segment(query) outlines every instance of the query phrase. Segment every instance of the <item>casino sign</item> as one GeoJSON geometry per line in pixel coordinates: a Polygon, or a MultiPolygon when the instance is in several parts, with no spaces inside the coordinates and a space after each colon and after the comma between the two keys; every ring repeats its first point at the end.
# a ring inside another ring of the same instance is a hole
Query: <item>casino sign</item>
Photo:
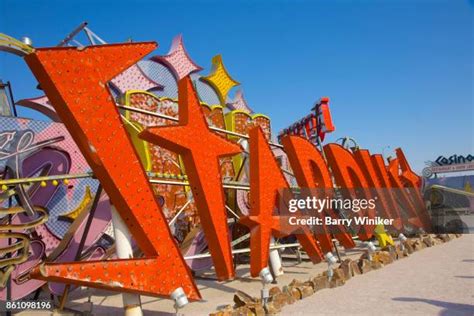
{"type": "Polygon", "coordinates": [[[423,176],[426,178],[430,178],[434,174],[442,173],[459,172],[465,171],[474,170],[474,156],[470,154],[466,155],[467,156],[454,154],[448,158],[442,155],[439,156],[435,161],[430,164],[430,166],[423,169],[423,176]]]}

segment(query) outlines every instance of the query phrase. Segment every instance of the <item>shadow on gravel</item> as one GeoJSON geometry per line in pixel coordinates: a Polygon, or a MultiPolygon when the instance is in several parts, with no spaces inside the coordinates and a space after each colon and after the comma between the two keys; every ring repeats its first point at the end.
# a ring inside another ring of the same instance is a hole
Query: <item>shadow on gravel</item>
{"type": "Polygon", "coordinates": [[[474,315],[474,305],[467,304],[453,303],[435,300],[407,297],[397,297],[392,299],[395,301],[408,302],[421,302],[433,305],[444,309],[438,314],[443,316],[460,315],[474,315]]]}

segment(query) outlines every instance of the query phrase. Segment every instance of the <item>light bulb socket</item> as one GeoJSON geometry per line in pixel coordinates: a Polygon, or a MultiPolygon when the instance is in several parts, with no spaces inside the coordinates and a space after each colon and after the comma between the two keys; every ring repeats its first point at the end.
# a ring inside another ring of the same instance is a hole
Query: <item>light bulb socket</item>
{"type": "Polygon", "coordinates": [[[187,297],[182,287],[179,287],[171,293],[171,297],[175,302],[177,308],[181,308],[188,304],[189,302],[187,297]]]}
{"type": "Polygon", "coordinates": [[[331,253],[333,252],[329,252],[325,254],[325,258],[329,265],[330,264],[336,264],[337,262],[337,258],[331,253]]]}
{"type": "Polygon", "coordinates": [[[273,277],[271,273],[269,268],[267,266],[260,271],[259,275],[262,281],[262,283],[267,284],[271,284],[269,283],[273,282],[273,277]]]}
{"type": "Polygon", "coordinates": [[[407,241],[408,239],[404,234],[400,233],[398,237],[401,242],[403,243],[407,241]]]}
{"type": "Polygon", "coordinates": [[[27,45],[29,46],[33,46],[33,42],[32,42],[31,38],[24,36],[26,37],[22,37],[21,40],[22,43],[27,45]]]}
{"type": "Polygon", "coordinates": [[[368,242],[367,245],[368,250],[371,254],[372,253],[376,251],[376,248],[374,244],[372,243],[374,242],[368,242]]]}

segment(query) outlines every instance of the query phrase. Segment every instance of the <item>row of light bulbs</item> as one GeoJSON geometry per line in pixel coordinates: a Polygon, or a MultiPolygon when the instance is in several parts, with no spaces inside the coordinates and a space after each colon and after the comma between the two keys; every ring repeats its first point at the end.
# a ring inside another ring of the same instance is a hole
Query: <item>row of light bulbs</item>
{"type": "MultiPolygon", "coordinates": [[[[148,175],[160,178],[172,179],[187,180],[189,176],[180,174],[164,173],[155,173],[149,172],[148,175]]],[[[52,181],[41,181],[40,184],[41,187],[45,187],[49,184],[47,183],[50,182],[53,186],[57,186],[61,183],[57,180],[50,180],[52,181]]],[[[1,187],[2,191],[4,191],[8,190],[9,186],[5,184],[4,183],[1,187]]],[[[61,181],[64,185],[68,185],[69,183],[69,179],[64,179],[61,181]]],[[[28,184],[30,183],[25,183],[28,184]]]]}
{"type": "MultiPolygon", "coordinates": [[[[60,183],[60,181],[56,180],[51,180],[53,181],[41,181],[40,184],[41,187],[46,187],[48,184],[48,182],[52,182],[50,183],[54,186],[58,186],[60,183]]],[[[2,191],[5,191],[9,189],[9,186],[5,184],[4,183],[1,187],[2,191]]],[[[64,179],[61,181],[64,185],[68,185],[70,183],[69,179],[64,179]]],[[[24,183],[27,184],[31,184],[29,183],[24,183]]]]}

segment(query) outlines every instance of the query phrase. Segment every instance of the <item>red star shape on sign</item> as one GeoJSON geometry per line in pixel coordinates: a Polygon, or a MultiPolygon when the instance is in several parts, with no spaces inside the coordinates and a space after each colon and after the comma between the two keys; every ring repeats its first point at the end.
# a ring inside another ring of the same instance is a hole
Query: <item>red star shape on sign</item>
{"type": "Polygon", "coordinates": [[[212,256],[218,278],[222,280],[234,277],[234,272],[232,256],[228,235],[227,217],[225,207],[225,200],[220,171],[219,158],[240,153],[242,151],[240,146],[211,131],[208,126],[207,122],[189,75],[178,82],[179,125],[148,128],[140,134],[140,138],[168,149],[181,155],[183,160],[186,172],[190,181],[192,192],[196,202],[203,229],[209,245],[209,249],[212,256]]]}
{"type": "Polygon", "coordinates": [[[251,231],[251,238],[250,242],[251,248],[251,275],[254,277],[258,276],[261,270],[268,266],[270,239],[272,235],[281,236],[287,235],[297,230],[297,238],[314,263],[321,261],[323,256],[321,251],[314,238],[307,228],[297,227],[288,227],[288,225],[282,225],[286,219],[277,215],[273,215],[279,199],[287,197],[278,195],[280,190],[290,188],[277,163],[275,158],[260,127],[256,126],[249,131],[250,140],[249,142],[250,150],[250,215],[241,219],[241,223],[249,227],[251,231]]]}

